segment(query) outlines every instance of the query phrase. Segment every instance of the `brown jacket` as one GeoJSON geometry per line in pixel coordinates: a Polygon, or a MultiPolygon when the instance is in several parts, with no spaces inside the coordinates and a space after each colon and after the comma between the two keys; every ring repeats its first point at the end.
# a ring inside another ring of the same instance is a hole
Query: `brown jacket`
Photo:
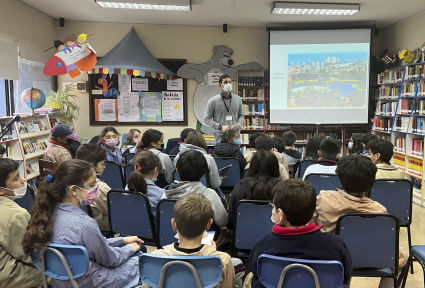
{"type": "Polygon", "coordinates": [[[381,178],[391,178],[396,179],[400,178],[403,179],[405,178],[404,173],[401,169],[399,169],[395,166],[389,164],[383,163],[376,165],[377,169],[378,169],[375,177],[376,179],[381,178]]]}
{"type": "Polygon", "coordinates": [[[7,288],[14,287],[25,288],[42,286],[43,283],[41,271],[34,266],[30,257],[24,254],[24,253],[21,243],[23,239],[30,216],[28,212],[13,201],[4,196],[0,196],[0,209],[1,213],[0,220],[0,288],[7,288]]]}
{"type": "Polygon", "coordinates": [[[58,165],[68,160],[72,159],[70,152],[65,148],[59,145],[52,143],[50,143],[46,149],[44,153],[44,155],[43,159],[46,160],[56,162],[58,163],[58,165]]]}
{"type": "MultiPolygon", "coordinates": [[[[289,177],[288,173],[289,169],[287,164],[286,159],[281,153],[274,151],[272,151],[276,156],[278,160],[279,164],[279,178],[284,181],[288,179],[289,179],[289,177]]],[[[250,163],[254,154],[257,151],[249,151],[244,154],[244,156],[245,158],[248,163],[245,169],[249,169],[250,165],[250,163]]]]}
{"type": "MultiPolygon", "coordinates": [[[[217,251],[216,248],[208,245],[204,245],[200,251],[194,253],[188,254],[179,251],[174,248],[174,243],[169,245],[165,246],[161,249],[153,251],[152,254],[162,255],[179,256],[203,256],[216,255],[220,257],[222,261],[222,277],[219,284],[214,288],[236,288],[235,279],[235,273],[231,258],[227,253],[217,251]]],[[[151,287],[144,283],[141,288],[149,288],[151,287]]]]}
{"type": "Polygon", "coordinates": [[[94,202],[90,206],[92,209],[93,217],[97,222],[101,231],[110,231],[109,220],[108,216],[109,216],[107,200],[107,194],[111,189],[106,183],[98,179],[97,184],[98,186],[99,184],[99,193],[97,197],[94,202]]]}

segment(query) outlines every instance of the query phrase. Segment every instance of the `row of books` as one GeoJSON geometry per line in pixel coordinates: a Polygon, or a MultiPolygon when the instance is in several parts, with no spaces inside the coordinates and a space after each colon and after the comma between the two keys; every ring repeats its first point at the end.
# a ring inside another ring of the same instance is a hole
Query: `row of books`
{"type": "Polygon", "coordinates": [[[418,96],[422,97],[425,96],[425,81],[423,80],[422,80],[418,83],[417,92],[418,90],[417,95],[418,96]]]}
{"type": "Polygon", "coordinates": [[[267,129],[291,129],[291,126],[287,124],[268,124],[267,127],[267,129]]]}
{"type": "Polygon", "coordinates": [[[45,125],[44,120],[43,118],[37,118],[33,120],[22,120],[18,122],[19,133],[22,134],[30,133],[39,132],[47,130],[50,130],[49,127],[45,125]]]}
{"type": "Polygon", "coordinates": [[[409,79],[422,78],[424,77],[424,64],[417,64],[419,65],[406,66],[405,69],[405,79],[409,79]]]}
{"type": "Polygon", "coordinates": [[[404,171],[405,169],[405,156],[400,154],[394,153],[393,158],[393,164],[400,169],[404,171]]]}
{"type": "Polygon", "coordinates": [[[242,125],[242,129],[264,129],[265,125],[265,119],[262,117],[255,116],[257,117],[253,117],[245,118],[244,121],[242,125]]]}
{"type": "Polygon", "coordinates": [[[246,133],[242,133],[240,134],[241,144],[249,144],[249,138],[250,134],[246,133]]]}
{"type": "Polygon", "coordinates": [[[281,137],[283,132],[267,132],[266,135],[269,135],[271,137],[281,137]]]}
{"type": "Polygon", "coordinates": [[[31,163],[26,166],[26,172],[27,174],[31,174],[39,172],[39,166],[38,162],[33,162],[35,163],[31,163]]]}
{"type": "Polygon", "coordinates": [[[422,100],[418,98],[417,97],[414,101],[414,105],[413,112],[412,114],[417,115],[425,115],[425,100],[422,100]]]}
{"type": "MultiPolygon", "coordinates": [[[[394,129],[394,130],[402,132],[407,132],[407,130],[409,122],[409,117],[398,116],[395,118],[394,129]]],[[[391,129],[391,125],[389,128],[391,129]]]]}
{"type": "Polygon", "coordinates": [[[414,139],[412,142],[412,155],[422,157],[424,156],[423,151],[424,146],[424,141],[419,139],[414,139]]]}
{"type": "Polygon", "coordinates": [[[306,144],[310,138],[314,137],[317,135],[313,132],[299,132],[294,134],[296,134],[296,144],[306,144]]]}
{"type": "Polygon", "coordinates": [[[242,104],[243,112],[246,115],[264,115],[265,113],[265,104],[242,104]]]}
{"type": "Polygon", "coordinates": [[[416,85],[417,86],[415,82],[410,82],[408,83],[404,83],[404,84],[401,91],[401,97],[411,97],[415,96],[416,89],[416,85]]]}
{"type": "Polygon", "coordinates": [[[36,137],[35,140],[31,140],[33,139],[26,141],[24,140],[22,144],[26,155],[29,154],[35,153],[46,149],[48,145],[47,143],[42,141],[38,142],[36,137]]]}
{"type": "Polygon", "coordinates": [[[251,76],[253,77],[247,76],[239,76],[239,81],[238,85],[243,86],[263,86],[263,77],[261,76],[251,76]]]}
{"type": "Polygon", "coordinates": [[[410,158],[409,156],[408,161],[408,172],[415,175],[422,177],[423,173],[423,161],[415,158],[410,158]]]}
{"type": "MultiPolygon", "coordinates": [[[[248,89],[242,88],[244,89],[239,89],[239,95],[242,99],[243,100],[259,100],[261,101],[269,97],[265,97],[265,93],[266,94],[264,89],[248,89]]],[[[265,91],[268,92],[268,90],[265,91]]]]}
{"type": "Polygon", "coordinates": [[[390,118],[388,119],[374,119],[373,130],[382,131],[390,131],[392,126],[392,119],[390,118]]]}
{"type": "Polygon", "coordinates": [[[399,86],[382,86],[380,96],[380,98],[385,99],[397,99],[398,97],[399,92],[400,88],[399,86]]]}
{"type": "Polygon", "coordinates": [[[391,70],[389,71],[385,71],[384,74],[383,84],[387,84],[400,82],[402,81],[403,71],[401,70],[391,70]]]}
{"type": "Polygon", "coordinates": [[[405,149],[406,139],[403,137],[396,137],[394,143],[394,151],[398,152],[405,153],[405,149]]]}
{"type": "MultiPolygon", "coordinates": [[[[376,111],[375,113],[376,115],[385,116],[394,116],[397,106],[397,102],[391,102],[387,103],[378,103],[376,107],[376,111]]],[[[405,100],[404,98],[403,100],[405,100]]]]}
{"type": "Polygon", "coordinates": [[[413,117],[410,122],[410,128],[411,133],[420,134],[425,134],[424,128],[425,120],[424,118],[417,118],[413,117]]]}
{"type": "Polygon", "coordinates": [[[376,136],[381,139],[384,139],[390,141],[391,136],[389,135],[381,134],[377,134],[376,136]]]}
{"type": "Polygon", "coordinates": [[[400,106],[398,110],[398,114],[411,114],[412,112],[412,107],[414,103],[414,99],[401,99],[400,102],[400,106]]]}

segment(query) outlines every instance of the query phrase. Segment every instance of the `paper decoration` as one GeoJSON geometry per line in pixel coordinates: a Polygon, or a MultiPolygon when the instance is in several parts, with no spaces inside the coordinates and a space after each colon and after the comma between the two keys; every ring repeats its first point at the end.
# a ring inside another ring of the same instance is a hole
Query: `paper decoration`
{"type": "Polygon", "coordinates": [[[148,79],[146,78],[132,78],[132,91],[148,91],[148,79]]]}
{"type": "Polygon", "coordinates": [[[98,79],[98,83],[100,86],[95,85],[95,88],[103,90],[102,91],[102,93],[104,97],[110,97],[117,98],[120,94],[120,93],[115,87],[111,87],[111,86],[114,82],[112,80],[108,81],[107,78],[107,74],[103,74],[101,78],[98,79]]]}
{"type": "Polygon", "coordinates": [[[130,75],[120,74],[118,76],[118,90],[121,92],[131,92],[131,77],[130,75]]]}
{"type": "Polygon", "coordinates": [[[177,90],[182,91],[183,89],[183,79],[181,78],[179,78],[175,80],[167,80],[167,90],[177,90]]]}
{"type": "Polygon", "coordinates": [[[99,99],[98,104],[97,110],[98,112],[98,117],[97,121],[117,121],[116,110],[116,100],[114,99],[99,99]]]}
{"type": "Polygon", "coordinates": [[[140,120],[148,122],[162,122],[162,97],[161,93],[155,92],[139,92],[139,104],[138,106],[140,110],[140,120]]]}
{"type": "Polygon", "coordinates": [[[183,97],[183,92],[163,91],[162,93],[163,97],[162,108],[162,117],[163,121],[184,121],[183,106],[184,108],[183,97]]]}
{"type": "Polygon", "coordinates": [[[119,97],[117,98],[118,102],[118,121],[121,122],[135,122],[139,121],[140,112],[139,111],[138,105],[139,101],[139,97],[137,92],[121,92],[119,97]]]}
{"type": "Polygon", "coordinates": [[[208,85],[219,85],[219,79],[223,73],[208,73],[208,85]]]}

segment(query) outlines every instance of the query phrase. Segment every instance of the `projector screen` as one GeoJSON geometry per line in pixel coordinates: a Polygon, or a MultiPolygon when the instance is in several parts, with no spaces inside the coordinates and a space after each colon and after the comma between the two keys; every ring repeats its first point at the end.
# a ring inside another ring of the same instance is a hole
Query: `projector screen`
{"type": "Polygon", "coordinates": [[[335,124],[368,123],[369,70],[371,33],[371,29],[340,29],[338,30],[313,30],[269,31],[270,91],[270,123],[300,124],[335,124]]]}

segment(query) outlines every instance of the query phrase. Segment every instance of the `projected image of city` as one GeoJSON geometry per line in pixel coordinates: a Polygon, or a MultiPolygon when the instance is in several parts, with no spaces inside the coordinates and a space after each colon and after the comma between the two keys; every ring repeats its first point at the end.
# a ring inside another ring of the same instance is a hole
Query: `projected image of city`
{"type": "Polygon", "coordinates": [[[288,108],[357,107],[365,107],[366,103],[367,84],[368,58],[369,51],[354,51],[349,52],[331,52],[309,53],[292,53],[288,54],[288,108]]]}

